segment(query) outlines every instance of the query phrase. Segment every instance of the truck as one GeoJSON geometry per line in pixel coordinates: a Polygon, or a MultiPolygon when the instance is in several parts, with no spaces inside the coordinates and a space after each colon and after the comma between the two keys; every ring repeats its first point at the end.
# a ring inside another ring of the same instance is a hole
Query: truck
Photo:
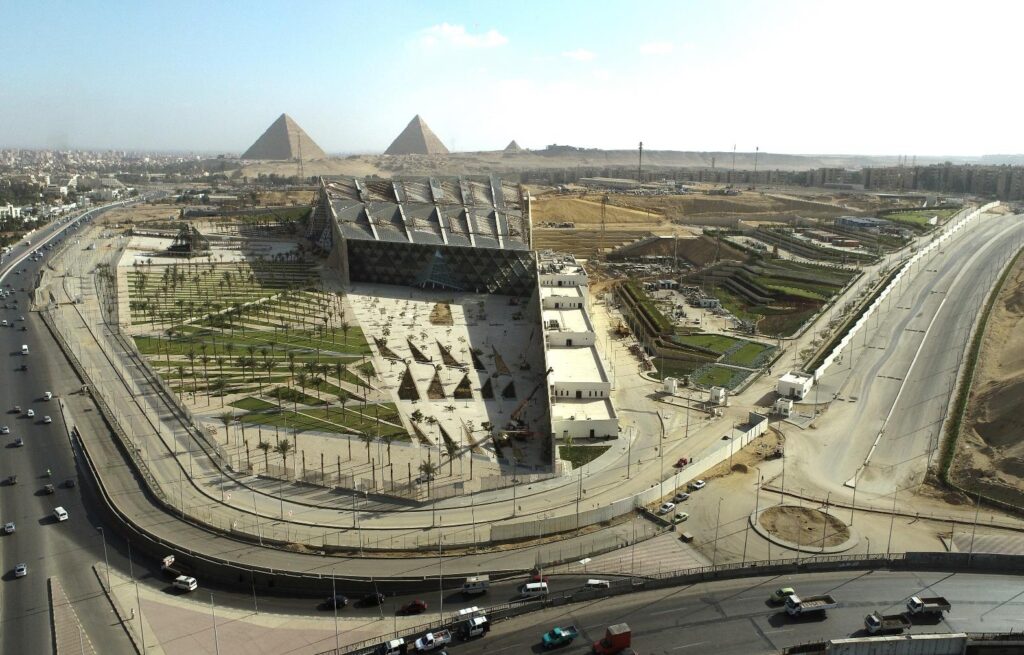
{"type": "Polygon", "coordinates": [[[565,627],[554,627],[542,636],[542,644],[545,649],[551,649],[570,644],[575,638],[579,636],[579,632],[576,626],[567,626],[565,627]]]}
{"type": "Polygon", "coordinates": [[[786,612],[791,616],[798,616],[805,615],[810,613],[823,612],[829,609],[834,609],[838,607],[838,603],[832,596],[827,594],[803,597],[794,594],[787,597],[785,601],[786,612]]]}
{"type": "Polygon", "coordinates": [[[457,631],[458,637],[464,641],[476,637],[485,635],[490,630],[490,625],[486,616],[481,615],[479,616],[474,616],[458,624],[457,631]]]}
{"type": "Polygon", "coordinates": [[[617,655],[631,646],[631,630],[626,623],[620,623],[608,627],[605,636],[601,639],[593,643],[592,652],[596,655],[617,655]]]}
{"type": "Polygon", "coordinates": [[[912,626],[910,619],[904,614],[883,615],[876,611],[865,617],[865,628],[871,634],[901,633],[912,626]]]}
{"type": "Polygon", "coordinates": [[[913,615],[924,614],[939,615],[950,610],[951,606],[950,602],[943,597],[927,597],[913,596],[906,603],[909,612],[913,615]]]}
{"type": "Polygon", "coordinates": [[[465,581],[462,588],[462,593],[465,595],[473,595],[486,593],[489,587],[489,575],[469,576],[465,581]]]}
{"type": "Polygon", "coordinates": [[[182,576],[193,577],[193,572],[191,568],[183,563],[176,560],[174,555],[169,555],[163,558],[161,569],[167,576],[176,579],[182,576]]]}
{"type": "Polygon", "coordinates": [[[407,651],[407,645],[402,637],[397,639],[389,640],[379,645],[375,651],[375,655],[404,655],[407,651]]]}
{"type": "Polygon", "coordinates": [[[452,636],[449,630],[445,629],[427,633],[415,641],[415,647],[418,652],[430,652],[452,642],[452,636]]]}

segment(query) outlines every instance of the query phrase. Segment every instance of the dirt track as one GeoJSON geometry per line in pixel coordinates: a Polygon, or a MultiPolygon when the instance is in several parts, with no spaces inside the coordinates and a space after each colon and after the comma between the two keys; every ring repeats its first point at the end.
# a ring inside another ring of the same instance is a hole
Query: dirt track
{"type": "Polygon", "coordinates": [[[994,305],[986,328],[963,429],[951,471],[952,478],[963,487],[1019,506],[1024,505],[1024,257],[1020,257],[1009,273],[994,305]]]}

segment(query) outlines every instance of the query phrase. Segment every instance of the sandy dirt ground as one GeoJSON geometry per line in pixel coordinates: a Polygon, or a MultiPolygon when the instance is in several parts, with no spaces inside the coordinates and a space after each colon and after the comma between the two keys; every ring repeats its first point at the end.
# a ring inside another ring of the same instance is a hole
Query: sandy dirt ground
{"type": "Polygon", "coordinates": [[[956,481],[962,486],[1017,505],[1024,505],[1024,258],[1018,258],[1003,285],[988,321],[964,425],[951,473],[956,481]]]}
{"type": "Polygon", "coordinates": [[[761,526],[777,537],[794,544],[822,545],[823,538],[825,547],[837,546],[847,541],[850,535],[849,528],[842,521],[831,515],[812,508],[786,505],[771,508],[759,514],[758,520],[761,526]]]}

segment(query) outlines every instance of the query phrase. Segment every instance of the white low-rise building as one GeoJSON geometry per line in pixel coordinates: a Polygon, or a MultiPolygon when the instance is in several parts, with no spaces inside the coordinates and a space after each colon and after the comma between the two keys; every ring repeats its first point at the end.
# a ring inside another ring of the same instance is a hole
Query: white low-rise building
{"type": "Polygon", "coordinates": [[[798,400],[803,400],[813,386],[814,381],[812,376],[801,373],[788,372],[778,379],[776,391],[780,397],[798,400]]]}

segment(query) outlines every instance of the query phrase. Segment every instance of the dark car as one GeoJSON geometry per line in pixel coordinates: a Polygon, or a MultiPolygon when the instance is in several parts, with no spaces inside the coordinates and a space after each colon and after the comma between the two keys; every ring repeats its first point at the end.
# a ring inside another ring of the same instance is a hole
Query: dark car
{"type": "Polygon", "coordinates": [[[359,604],[365,606],[377,606],[382,605],[385,599],[384,594],[378,593],[369,593],[361,597],[359,604]]]}
{"type": "Polygon", "coordinates": [[[44,493],[48,495],[54,494],[55,492],[55,488],[53,484],[46,484],[43,489],[44,493]]]}
{"type": "Polygon", "coordinates": [[[17,475],[11,475],[7,478],[6,483],[9,485],[15,485],[17,482],[17,475]]]}
{"type": "Polygon", "coordinates": [[[77,485],[76,484],[74,479],[67,479],[63,485],[67,488],[73,488],[77,485]]]}
{"type": "Polygon", "coordinates": [[[346,607],[349,601],[347,597],[341,594],[337,594],[327,598],[324,602],[324,605],[329,609],[338,609],[346,607]]]}
{"type": "Polygon", "coordinates": [[[428,606],[425,601],[417,599],[409,602],[401,607],[399,611],[402,614],[419,614],[426,610],[428,606]]]}

